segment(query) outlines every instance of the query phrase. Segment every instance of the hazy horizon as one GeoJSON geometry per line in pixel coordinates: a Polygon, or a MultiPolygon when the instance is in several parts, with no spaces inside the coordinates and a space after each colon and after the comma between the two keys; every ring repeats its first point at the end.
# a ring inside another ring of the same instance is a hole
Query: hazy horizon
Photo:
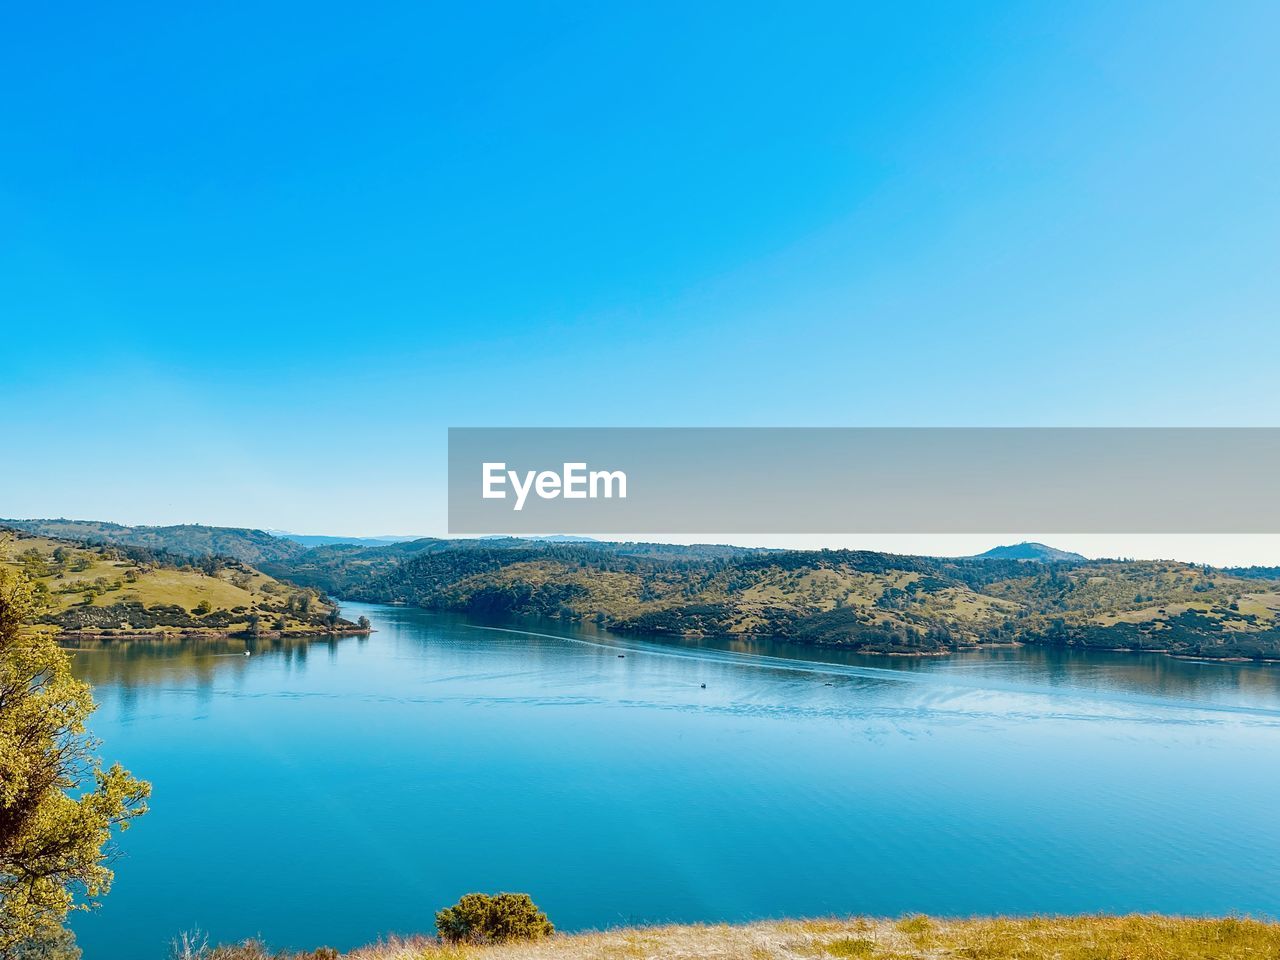
{"type": "MultiPolygon", "coordinates": [[[[760,535],[754,534],[703,536],[692,534],[635,534],[595,535],[584,533],[567,536],[583,536],[601,542],[643,542],[679,544],[708,544],[785,549],[856,549],[898,554],[949,557],[972,556],[993,548],[1031,542],[1081,554],[1090,559],[1174,560],[1220,567],[1280,565],[1280,535],[1138,534],[1133,535],[1032,533],[1028,534],[983,534],[811,535],[760,535]]],[[[269,523],[214,522],[198,518],[156,522],[100,516],[76,516],[64,513],[25,517],[7,517],[16,520],[47,520],[58,519],[115,523],[130,527],[192,525],[260,530],[275,536],[336,537],[367,540],[396,538],[489,539],[493,537],[453,535],[440,531],[416,533],[356,532],[325,527],[289,530],[269,523]]],[[[560,531],[548,531],[540,534],[511,536],[553,537],[567,535],[560,531]]]]}

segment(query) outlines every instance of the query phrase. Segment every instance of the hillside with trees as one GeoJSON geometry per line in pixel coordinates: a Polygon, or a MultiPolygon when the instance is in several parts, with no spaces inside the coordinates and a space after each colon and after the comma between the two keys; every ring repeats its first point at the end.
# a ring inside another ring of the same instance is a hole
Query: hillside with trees
{"type": "Polygon", "coordinates": [[[724,546],[502,538],[322,544],[313,548],[257,530],[203,526],[133,527],[93,521],[12,521],[6,562],[22,565],[50,605],[43,622],[67,633],[96,634],[160,630],[258,635],[360,629],[339,619],[327,595],[498,618],[529,615],[599,623],[617,631],[688,636],[755,636],[897,654],[934,654],[985,644],[1029,643],[1161,652],[1216,659],[1280,659],[1280,568],[1216,568],[1171,561],[1092,560],[1039,543],[999,547],[971,558],[914,557],[864,551],[785,551],[724,546]]]}
{"type": "Polygon", "coordinates": [[[165,526],[131,526],[99,521],[56,519],[31,519],[27,520],[0,520],[0,526],[34,535],[75,541],[94,546],[117,546],[140,547],[151,551],[189,557],[216,556],[230,558],[255,565],[270,561],[280,561],[301,555],[306,548],[295,541],[274,536],[262,530],[185,524],[165,526]]]}
{"type": "Polygon", "coordinates": [[[119,638],[142,635],[292,636],[362,631],[362,626],[341,618],[337,606],[319,590],[276,580],[239,559],[214,555],[192,558],[139,546],[97,544],[32,535],[22,531],[0,528],[0,567],[22,574],[32,586],[34,631],[73,637],[119,638]]]}
{"type": "Polygon", "coordinates": [[[1029,559],[1006,559],[999,554],[962,558],[916,557],[861,551],[788,551],[633,543],[559,543],[514,539],[485,540],[422,540],[385,547],[328,546],[267,567],[273,573],[350,599],[404,604],[489,617],[530,615],[597,622],[615,630],[657,634],[759,636],[887,653],[930,654],[987,644],[1031,643],[1168,653],[1205,658],[1280,659],[1280,579],[1172,561],[1051,559],[1062,552],[1046,548],[1029,559]]]}

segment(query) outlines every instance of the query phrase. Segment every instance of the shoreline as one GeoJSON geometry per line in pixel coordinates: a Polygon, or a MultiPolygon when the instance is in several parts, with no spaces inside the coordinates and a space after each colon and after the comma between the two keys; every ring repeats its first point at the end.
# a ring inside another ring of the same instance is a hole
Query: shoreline
{"type": "Polygon", "coordinates": [[[360,636],[367,636],[375,632],[372,628],[352,627],[348,628],[305,630],[262,630],[252,636],[244,631],[235,631],[208,629],[159,628],[152,630],[63,631],[56,634],[55,639],[60,642],[67,640],[108,642],[115,640],[177,640],[200,639],[237,639],[242,640],[291,639],[360,636]]]}
{"type": "MultiPolygon", "coordinates": [[[[821,642],[805,643],[788,637],[757,633],[675,632],[645,632],[606,624],[606,628],[622,636],[642,636],[679,638],[689,640],[710,639],[726,641],[765,642],[781,642],[816,649],[846,650],[856,654],[908,658],[945,657],[973,651],[999,649],[1018,649],[1032,647],[1066,650],[1136,655],[1147,654],[1166,656],[1172,659],[1204,663],[1280,664],[1280,658],[1225,655],[1220,657],[1183,653],[1167,648],[1134,649],[1130,647],[1107,647],[1068,643],[1042,643],[1026,640],[1007,640],[974,643],[934,650],[888,650],[836,642],[821,642]]],[[[568,622],[579,624],[587,621],[580,619],[568,622]]],[[[457,611],[443,610],[435,612],[461,613],[457,611]]]]}

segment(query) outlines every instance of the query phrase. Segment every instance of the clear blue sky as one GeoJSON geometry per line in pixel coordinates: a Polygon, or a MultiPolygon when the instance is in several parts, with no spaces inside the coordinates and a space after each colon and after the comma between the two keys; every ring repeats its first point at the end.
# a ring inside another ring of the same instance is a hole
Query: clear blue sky
{"type": "Polygon", "coordinates": [[[1280,8],[1272,3],[678,4],[336,5],[123,3],[19,6],[7,11],[0,37],[0,324],[1,517],[63,515],[145,522],[197,521],[340,533],[442,532],[445,428],[450,425],[1274,425],[1280,402],[1280,123],[1280,8]]]}

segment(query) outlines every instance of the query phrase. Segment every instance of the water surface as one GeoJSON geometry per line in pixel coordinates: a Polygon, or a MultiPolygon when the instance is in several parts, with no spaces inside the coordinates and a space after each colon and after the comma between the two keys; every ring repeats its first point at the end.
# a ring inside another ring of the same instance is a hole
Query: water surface
{"type": "Polygon", "coordinates": [[[116,886],[100,910],[74,923],[88,960],[162,959],[173,933],[198,926],[222,941],[261,935],[275,947],[356,946],[390,932],[430,931],[434,911],[467,891],[527,890],[563,930],[657,921],[737,920],[785,915],[1117,911],[1280,914],[1280,666],[1189,663],[1159,656],[1011,649],[925,659],[873,657],[764,643],[659,642],[554,624],[495,627],[409,609],[347,604],[345,616],[369,615],[377,631],[371,637],[260,646],[250,658],[238,642],[96,644],[76,652],[76,672],[92,682],[101,707],[93,724],[108,753],[154,783],[153,811],[124,836],[116,886]]]}

